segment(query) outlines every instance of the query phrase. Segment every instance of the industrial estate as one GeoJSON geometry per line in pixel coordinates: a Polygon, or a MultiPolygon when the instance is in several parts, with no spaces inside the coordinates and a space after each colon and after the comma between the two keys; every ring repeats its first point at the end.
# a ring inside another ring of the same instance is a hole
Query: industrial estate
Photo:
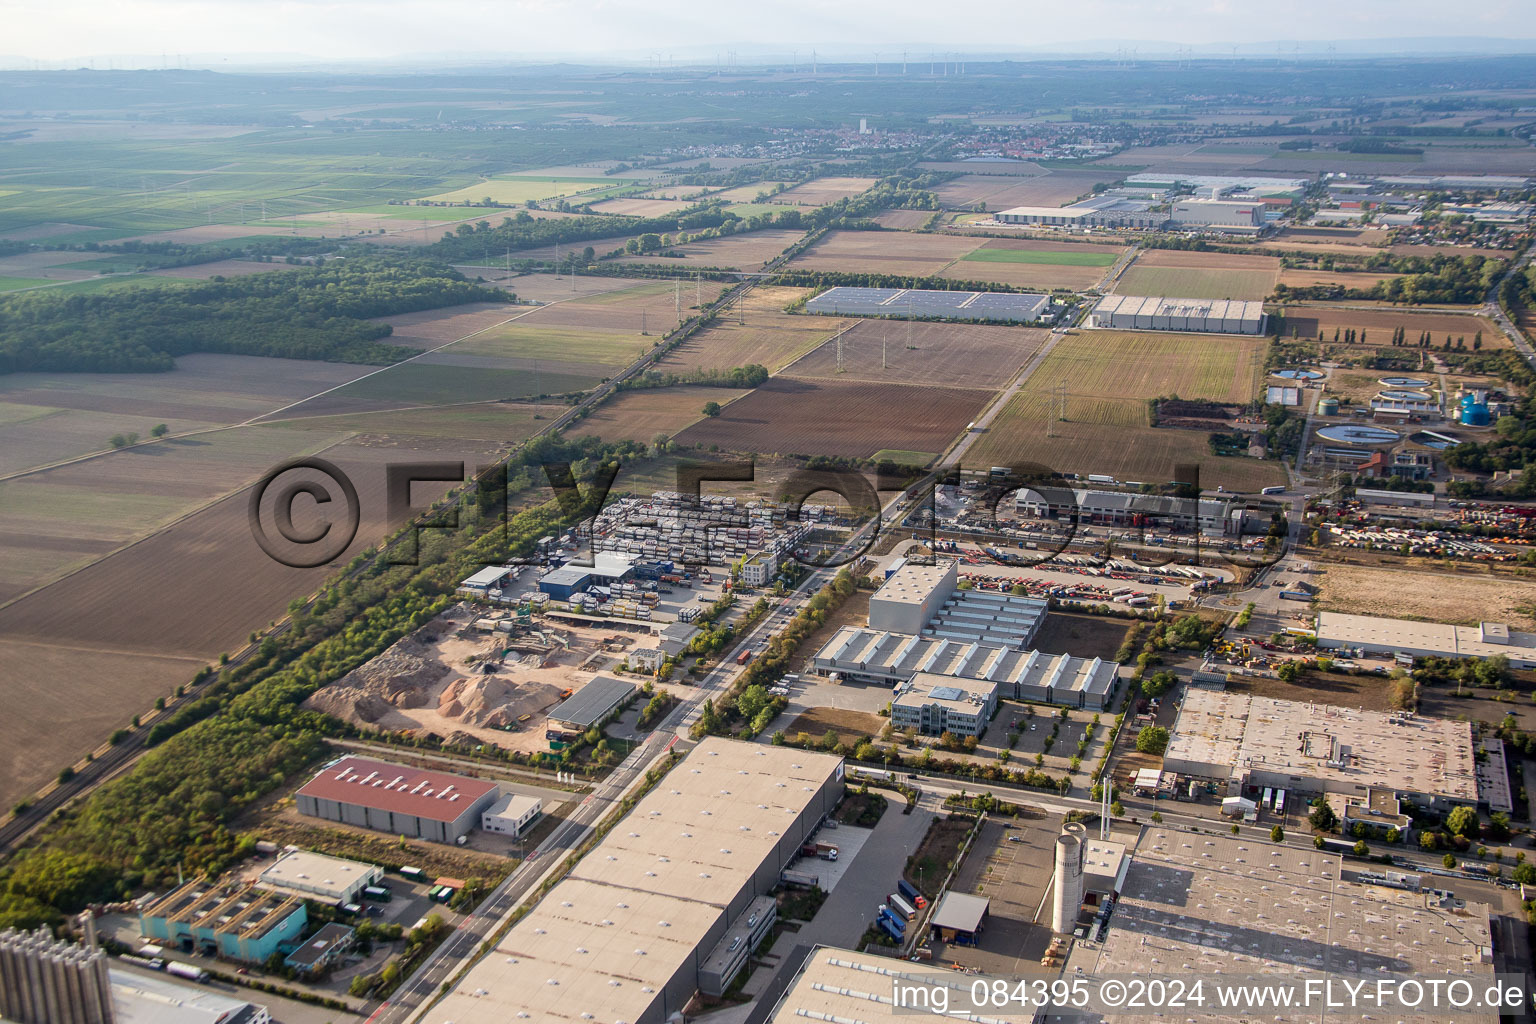
{"type": "Polygon", "coordinates": [[[331,72],[0,70],[0,704],[0,1020],[17,1024],[612,1024],[975,1021],[1523,1020],[1534,1004],[1269,1008],[977,1003],[996,984],[1219,979],[1429,979],[1531,991],[1536,892],[1536,476],[1536,76],[1529,58],[1344,55],[1151,59],[779,61],[331,72]]]}

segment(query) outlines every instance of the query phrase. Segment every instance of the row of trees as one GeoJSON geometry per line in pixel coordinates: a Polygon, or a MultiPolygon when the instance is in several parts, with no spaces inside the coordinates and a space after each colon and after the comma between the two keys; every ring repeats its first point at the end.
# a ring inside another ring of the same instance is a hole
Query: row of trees
{"type": "Polygon", "coordinates": [[[474,302],[506,300],[506,293],[473,284],[448,266],[418,257],[371,254],[302,269],[162,288],[136,288],[96,295],[66,295],[46,288],[0,300],[0,374],[28,371],[79,372],[151,372],[172,370],[175,357],[197,351],[363,363],[389,363],[413,351],[382,343],[393,329],[370,318],[474,302]]]}
{"type": "Polygon", "coordinates": [[[1277,301],[1355,299],[1408,304],[1473,303],[1481,301],[1497,280],[1504,267],[1504,260],[1476,255],[1455,256],[1443,255],[1430,258],[1428,268],[1399,277],[1376,281],[1368,287],[1350,289],[1340,284],[1303,286],[1275,285],[1274,296],[1277,301]]]}

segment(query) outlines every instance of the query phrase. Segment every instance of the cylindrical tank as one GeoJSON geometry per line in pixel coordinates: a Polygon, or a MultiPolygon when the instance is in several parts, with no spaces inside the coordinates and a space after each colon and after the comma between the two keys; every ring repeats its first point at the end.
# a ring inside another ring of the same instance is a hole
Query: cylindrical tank
{"type": "Polygon", "coordinates": [[[1338,399],[1330,396],[1322,398],[1319,402],[1317,411],[1319,415],[1328,416],[1335,416],[1339,414],[1340,406],[1338,399]]]}
{"type": "Polygon", "coordinates": [[[1073,931],[1084,897],[1083,861],[1086,828],[1080,823],[1067,823],[1055,844],[1055,866],[1053,892],[1052,930],[1057,933],[1068,934],[1073,931]]]}
{"type": "Polygon", "coordinates": [[[1475,392],[1464,393],[1461,399],[1460,422],[1465,425],[1478,426],[1487,426],[1491,419],[1489,410],[1485,400],[1479,402],[1479,395],[1475,392]]]}

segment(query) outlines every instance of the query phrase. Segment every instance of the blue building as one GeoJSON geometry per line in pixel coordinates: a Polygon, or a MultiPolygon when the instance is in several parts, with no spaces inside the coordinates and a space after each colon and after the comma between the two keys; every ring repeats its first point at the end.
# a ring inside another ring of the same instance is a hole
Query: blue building
{"type": "Polygon", "coordinates": [[[586,591],[591,586],[592,576],[590,570],[581,568],[563,567],[549,571],[538,583],[539,590],[556,600],[568,601],[573,595],[586,591]]]}
{"type": "Polygon", "coordinates": [[[307,907],[303,900],[230,880],[219,882],[197,879],[178,887],[145,908],[139,917],[143,937],[178,950],[259,964],[275,953],[285,953],[297,946],[308,922],[307,907]]]}

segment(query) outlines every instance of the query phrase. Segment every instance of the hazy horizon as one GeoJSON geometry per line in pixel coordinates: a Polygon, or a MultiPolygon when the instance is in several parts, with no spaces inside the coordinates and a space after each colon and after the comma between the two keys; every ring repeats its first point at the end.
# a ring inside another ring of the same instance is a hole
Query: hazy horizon
{"type": "Polygon", "coordinates": [[[1153,6],[1122,0],[1086,0],[1069,8],[986,0],[938,6],[905,2],[845,5],[831,10],[804,0],[793,0],[766,13],[760,8],[715,5],[703,19],[696,5],[666,0],[645,4],[528,0],[499,5],[479,0],[293,0],[275,7],[243,0],[144,0],[120,5],[91,0],[20,0],[12,5],[0,58],[11,67],[92,66],[130,68],[271,64],[386,63],[582,60],[644,64],[729,62],[808,62],[814,48],[823,60],[899,61],[904,49],[914,63],[927,62],[931,53],[1022,57],[1085,56],[1135,50],[1141,55],[1266,56],[1331,53],[1366,56],[1536,52],[1536,39],[1511,37],[1510,30],[1527,23],[1528,9],[1510,0],[1455,10],[1423,0],[1369,0],[1349,6],[1297,0],[1258,24],[1283,31],[1258,39],[1252,9],[1223,0],[1173,0],[1153,6]]]}

